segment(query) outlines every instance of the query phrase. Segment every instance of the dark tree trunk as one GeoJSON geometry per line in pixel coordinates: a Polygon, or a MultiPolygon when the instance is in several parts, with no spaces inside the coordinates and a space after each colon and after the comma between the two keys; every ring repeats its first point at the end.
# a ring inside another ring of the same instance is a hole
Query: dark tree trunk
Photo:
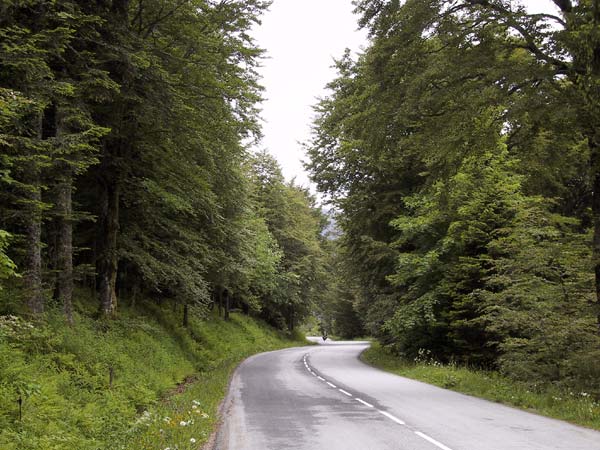
{"type": "MultiPolygon", "coordinates": [[[[592,136],[588,136],[590,149],[590,159],[592,170],[592,180],[593,186],[592,203],[593,225],[594,229],[593,236],[593,262],[595,277],[595,283],[596,299],[597,305],[600,305],[600,143],[592,136]]],[[[597,321],[600,332],[600,310],[597,314],[597,321]]]]}
{"type": "Polygon", "coordinates": [[[25,286],[27,307],[31,313],[38,315],[42,313],[44,309],[44,301],[42,285],[41,262],[41,240],[42,224],[41,201],[41,192],[39,175],[39,171],[35,163],[32,163],[27,170],[25,184],[29,185],[27,197],[28,204],[25,209],[26,257],[24,275],[24,282],[25,286]]]}
{"type": "MultiPolygon", "coordinates": [[[[117,296],[116,287],[118,271],[118,246],[120,189],[122,176],[125,172],[124,167],[129,148],[128,141],[131,137],[129,126],[132,106],[127,103],[132,66],[128,57],[118,52],[108,51],[106,66],[110,77],[120,85],[120,91],[110,106],[110,113],[104,116],[99,122],[113,130],[105,139],[101,164],[99,173],[102,185],[99,219],[100,223],[98,241],[97,277],[100,300],[100,313],[106,317],[113,317],[117,312],[117,296]]],[[[130,26],[128,18],[129,0],[113,0],[109,2],[97,0],[101,10],[108,6],[109,10],[107,26],[103,27],[103,38],[110,42],[114,42],[115,48],[124,45],[130,26]]]]}
{"type": "Polygon", "coordinates": [[[132,287],[131,299],[130,306],[134,310],[136,306],[136,302],[139,288],[137,282],[134,282],[133,286],[132,287]]]}
{"type": "Polygon", "coordinates": [[[117,182],[113,177],[109,176],[105,183],[102,195],[102,200],[100,215],[100,234],[99,239],[101,243],[101,248],[98,263],[99,292],[100,296],[100,312],[106,317],[111,317],[115,315],[117,306],[116,284],[118,265],[118,258],[117,239],[119,227],[119,187],[117,182]]]}
{"type": "MultiPolygon", "coordinates": [[[[598,310],[596,318],[599,332],[600,332],[600,102],[600,41],[596,37],[591,57],[589,80],[583,84],[585,95],[587,112],[585,112],[588,125],[587,133],[588,143],[590,154],[590,159],[592,182],[592,210],[594,231],[593,238],[593,262],[595,277],[596,300],[598,310]]],[[[594,26],[597,27],[600,22],[600,9],[596,0],[594,3],[593,20],[594,26]]],[[[576,58],[575,63],[578,63],[576,58]]]]}
{"type": "Polygon", "coordinates": [[[218,309],[218,315],[220,318],[222,314],[223,304],[223,290],[220,286],[217,290],[216,295],[217,293],[218,309]]]}
{"type": "Polygon", "coordinates": [[[292,331],[294,330],[294,306],[292,305],[290,306],[289,319],[289,330],[292,331]]]}
{"type": "Polygon", "coordinates": [[[229,293],[227,289],[226,288],[223,292],[224,300],[224,320],[229,320],[230,302],[230,297],[229,293]]]}
{"type": "MultiPolygon", "coordinates": [[[[44,311],[44,302],[41,267],[42,267],[41,252],[42,214],[41,201],[42,203],[41,190],[40,169],[35,159],[35,151],[29,153],[32,160],[25,168],[23,180],[26,187],[25,194],[26,203],[25,210],[25,227],[26,254],[24,272],[25,296],[27,307],[32,314],[39,315],[44,311]]],[[[49,122],[48,115],[53,110],[49,108],[38,116],[36,127],[38,139],[45,139],[50,136],[46,129],[49,122]]]]}
{"type": "Polygon", "coordinates": [[[72,306],[73,284],[73,274],[72,207],[72,178],[69,168],[64,168],[65,172],[63,179],[57,187],[57,192],[56,207],[58,215],[57,258],[58,279],[57,288],[58,299],[62,302],[65,316],[69,324],[73,324],[72,306]]]}
{"type": "Polygon", "coordinates": [[[183,327],[187,328],[188,327],[189,319],[189,307],[187,303],[184,304],[183,313],[183,319],[182,323],[183,327]]]}

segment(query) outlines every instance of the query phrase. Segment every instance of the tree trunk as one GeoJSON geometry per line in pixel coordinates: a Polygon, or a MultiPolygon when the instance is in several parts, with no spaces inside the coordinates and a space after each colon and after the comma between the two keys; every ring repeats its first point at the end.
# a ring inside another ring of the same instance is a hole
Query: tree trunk
{"type": "MultiPolygon", "coordinates": [[[[32,160],[26,165],[23,179],[25,187],[25,192],[26,205],[24,209],[25,215],[26,254],[24,272],[25,297],[27,306],[30,312],[35,315],[41,314],[44,310],[44,300],[42,283],[41,262],[42,207],[40,169],[37,163],[35,151],[27,151],[32,160]]],[[[47,138],[44,127],[46,121],[46,111],[39,115],[37,125],[37,136],[39,140],[47,138]]]]}
{"type": "Polygon", "coordinates": [[[290,305],[289,322],[289,330],[292,331],[294,330],[294,304],[290,305]]]}
{"type": "MultiPolygon", "coordinates": [[[[587,136],[589,149],[592,181],[592,211],[594,231],[593,238],[593,262],[595,277],[596,300],[598,310],[596,318],[599,332],[600,332],[600,121],[600,40],[596,37],[595,42],[590,42],[592,48],[588,79],[584,81],[583,86],[586,104],[587,136]]],[[[594,3],[593,19],[594,27],[598,27],[600,20],[600,10],[597,0],[594,3]]]]}
{"type": "Polygon", "coordinates": [[[182,323],[183,327],[187,328],[188,327],[189,319],[189,307],[187,303],[184,304],[183,313],[183,319],[182,323]]]}
{"type": "Polygon", "coordinates": [[[58,215],[58,221],[57,252],[58,284],[57,288],[58,294],[58,298],[62,303],[66,319],[69,324],[73,324],[72,307],[73,283],[73,255],[72,232],[72,177],[69,168],[64,168],[66,172],[63,179],[57,187],[57,194],[56,207],[58,215]]]}
{"type": "Polygon", "coordinates": [[[217,291],[218,311],[218,317],[221,317],[223,306],[223,290],[220,286],[218,289],[217,287],[217,291]]]}
{"type": "Polygon", "coordinates": [[[34,161],[27,170],[25,184],[28,184],[27,206],[25,209],[26,257],[24,275],[24,281],[26,294],[26,301],[29,311],[35,315],[41,314],[44,309],[44,301],[42,285],[41,264],[41,235],[42,227],[41,194],[39,171],[34,161]]]}
{"type": "Polygon", "coordinates": [[[100,219],[100,234],[99,239],[101,243],[101,249],[98,264],[99,289],[100,299],[100,310],[103,316],[108,317],[112,317],[115,315],[117,306],[116,284],[118,265],[117,239],[119,226],[119,187],[114,177],[108,176],[102,194],[102,199],[100,219]]]}
{"type": "Polygon", "coordinates": [[[136,302],[139,288],[137,282],[133,284],[132,288],[131,301],[130,305],[131,309],[135,309],[136,305],[136,302]]]}
{"type": "Polygon", "coordinates": [[[226,288],[223,292],[224,299],[225,303],[224,308],[224,320],[229,320],[230,300],[229,292],[226,288]]]}
{"type": "MultiPolygon", "coordinates": [[[[592,178],[592,204],[593,226],[594,230],[593,235],[593,264],[595,276],[595,283],[596,299],[597,305],[600,305],[600,142],[596,141],[595,136],[588,136],[588,144],[590,148],[590,158],[592,178]]],[[[598,311],[597,316],[598,327],[600,332],[600,311],[598,311]]]]}

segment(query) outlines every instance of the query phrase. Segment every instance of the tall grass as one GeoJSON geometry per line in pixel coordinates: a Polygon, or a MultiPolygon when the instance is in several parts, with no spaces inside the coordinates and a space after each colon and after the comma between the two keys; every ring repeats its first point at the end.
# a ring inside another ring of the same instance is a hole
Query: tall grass
{"type": "Polygon", "coordinates": [[[187,329],[179,325],[181,314],[148,302],[138,311],[123,310],[117,320],[99,321],[84,314],[77,314],[75,327],[67,327],[61,314],[50,312],[43,322],[33,323],[11,316],[0,316],[0,448],[4,450],[97,449],[198,449],[207,438],[215,424],[217,406],[224,395],[231,372],[243,358],[257,352],[304,344],[301,338],[292,339],[250,318],[235,314],[226,322],[214,316],[206,320],[192,318],[187,329]],[[21,402],[21,418],[19,412],[19,398],[21,402]]]}

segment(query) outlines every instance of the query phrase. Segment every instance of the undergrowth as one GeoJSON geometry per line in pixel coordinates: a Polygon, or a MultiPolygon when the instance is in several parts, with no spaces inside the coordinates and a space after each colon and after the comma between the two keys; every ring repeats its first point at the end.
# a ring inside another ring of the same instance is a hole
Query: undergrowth
{"type": "Polygon", "coordinates": [[[240,361],[251,354],[306,343],[299,335],[292,338],[248,317],[232,313],[229,323],[213,315],[205,320],[192,317],[187,329],[179,325],[182,314],[149,302],[135,311],[124,309],[116,320],[99,321],[83,313],[77,314],[74,327],[67,327],[61,313],[50,311],[42,322],[33,323],[14,316],[0,316],[0,448],[4,450],[105,449],[196,449],[201,447],[215,426],[217,407],[224,395],[231,372],[240,361]]]}
{"type": "Polygon", "coordinates": [[[373,366],[406,377],[441,387],[527,410],[558,419],[600,430],[600,403],[585,392],[566,391],[550,385],[531,384],[512,380],[496,372],[476,370],[455,365],[443,365],[422,354],[414,361],[407,361],[393,354],[377,343],[373,343],[371,347],[362,353],[361,360],[373,366]]]}

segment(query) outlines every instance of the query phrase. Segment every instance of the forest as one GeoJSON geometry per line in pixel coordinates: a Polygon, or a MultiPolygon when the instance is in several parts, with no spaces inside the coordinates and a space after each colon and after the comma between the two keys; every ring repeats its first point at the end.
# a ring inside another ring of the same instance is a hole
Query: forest
{"type": "Polygon", "coordinates": [[[338,77],[330,83],[331,94],[319,101],[312,139],[307,145],[312,178],[338,211],[337,221],[342,232],[337,248],[339,274],[348,274],[334,301],[326,307],[330,318],[345,335],[373,335],[392,352],[410,360],[428,359],[498,372],[533,385],[552,385],[600,396],[600,42],[598,1],[553,0],[557,13],[532,14],[519,2],[492,0],[408,0],[404,2],[365,0],[355,2],[361,25],[369,31],[370,44],[356,61],[348,54],[337,61],[338,77]]]}
{"type": "Polygon", "coordinates": [[[261,50],[255,47],[247,32],[267,3],[257,1],[177,2],[123,0],[90,2],[4,1],[0,16],[2,51],[0,55],[1,111],[1,261],[3,285],[1,313],[40,316],[48,308],[62,308],[68,324],[74,321],[74,291],[79,288],[98,301],[98,317],[109,318],[117,314],[119,301],[131,304],[150,295],[159,301],[179,305],[186,316],[192,308],[199,315],[216,306],[226,314],[233,307],[259,314],[278,328],[291,328],[304,318],[317,291],[322,258],[320,233],[325,221],[308,190],[285,181],[276,160],[265,152],[250,154],[247,144],[259,138],[257,102],[261,94],[255,70],[261,50]]]}
{"type": "MultiPolygon", "coordinates": [[[[245,338],[240,329],[253,330],[254,325],[229,317],[232,310],[260,319],[280,330],[295,330],[325,291],[321,230],[327,222],[308,190],[284,179],[277,161],[267,153],[248,150],[260,139],[258,103],[262,95],[256,70],[263,53],[248,34],[269,3],[258,0],[103,0],[93,1],[1,0],[0,9],[0,448],[99,448],[118,448],[136,417],[190,373],[236,366],[232,358],[282,343],[255,330],[245,338]],[[92,426],[91,414],[104,426],[92,426]],[[175,368],[157,367],[176,363],[175,368]]],[[[225,389],[228,373],[219,375],[225,389]]]]}
{"type": "Polygon", "coordinates": [[[357,58],[348,51],[335,62],[338,74],[316,106],[306,166],[319,194],[284,178],[278,161],[266,151],[252,151],[260,141],[260,103],[263,93],[257,69],[264,54],[250,34],[270,2],[258,0],[0,0],[0,446],[8,448],[128,448],[132,423],[186,374],[236,366],[228,354],[239,344],[238,356],[286,345],[242,316],[258,319],[289,335],[300,326],[346,339],[370,335],[391,353],[408,360],[428,360],[489,371],[536,385],[550,385],[600,398],[600,9],[597,0],[554,0],[556,13],[530,13],[520,2],[505,0],[354,0],[359,26],[369,32],[369,43],[357,58]],[[146,383],[135,392],[118,383],[143,378],[133,353],[141,353],[152,350],[146,383]],[[60,415],[74,404],[94,404],[103,426],[94,426],[83,408],[67,420],[60,415]],[[37,422],[23,422],[23,405],[44,411],[37,422]]]}

